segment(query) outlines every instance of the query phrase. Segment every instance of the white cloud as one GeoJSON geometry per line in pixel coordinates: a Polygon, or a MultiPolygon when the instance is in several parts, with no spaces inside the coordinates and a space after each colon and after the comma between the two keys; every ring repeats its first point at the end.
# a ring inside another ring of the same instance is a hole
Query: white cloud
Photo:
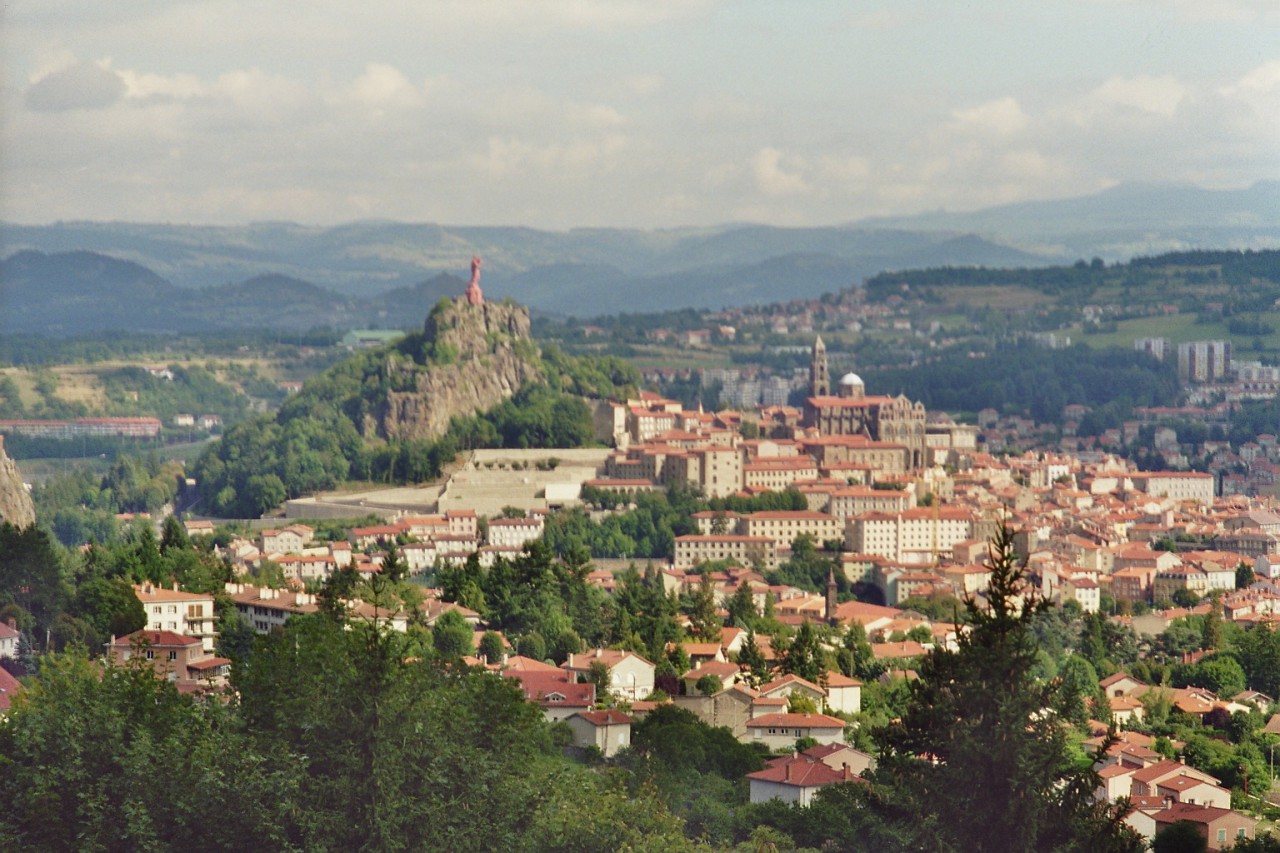
{"type": "Polygon", "coordinates": [[[397,67],[384,63],[369,63],[362,74],[335,94],[337,99],[348,101],[367,110],[374,116],[381,117],[389,112],[413,110],[422,105],[424,93],[429,87],[417,88],[397,67]]]}
{"type": "Polygon", "coordinates": [[[753,174],[758,189],[769,196],[777,196],[790,195],[808,192],[811,186],[799,172],[788,172],[781,167],[782,152],[772,147],[765,147],[757,151],[752,161],[753,174]]]}
{"type": "Polygon", "coordinates": [[[1099,104],[1150,113],[1166,117],[1172,116],[1187,95],[1186,87],[1171,75],[1141,75],[1132,77],[1113,77],[1107,80],[1090,94],[1090,99],[1099,104]]]}
{"type": "Polygon", "coordinates": [[[955,111],[953,115],[956,127],[963,131],[1006,136],[1018,133],[1026,129],[1028,122],[1028,117],[1014,97],[1004,97],[969,108],[955,111]]]}

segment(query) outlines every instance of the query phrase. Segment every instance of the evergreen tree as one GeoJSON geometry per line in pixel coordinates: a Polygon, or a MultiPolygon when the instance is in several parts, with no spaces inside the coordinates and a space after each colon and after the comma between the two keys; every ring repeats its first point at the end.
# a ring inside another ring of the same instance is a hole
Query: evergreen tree
{"type": "Polygon", "coordinates": [[[731,625],[747,628],[753,627],[758,617],[754,602],[754,595],[749,583],[741,581],[727,603],[726,607],[731,625]]]}
{"type": "Polygon", "coordinates": [[[792,674],[818,685],[825,679],[826,667],[824,653],[816,631],[812,623],[807,618],[802,624],[795,635],[782,653],[781,660],[781,668],[783,672],[792,674]]]}
{"type": "Polygon", "coordinates": [[[771,679],[771,670],[768,663],[758,645],[753,631],[749,629],[742,646],[737,655],[737,662],[739,666],[745,669],[745,676],[750,686],[757,687],[771,679]]]}
{"type": "Polygon", "coordinates": [[[690,615],[693,631],[704,642],[719,640],[722,626],[722,622],[716,611],[716,603],[715,592],[709,574],[704,574],[693,602],[690,615]]]}
{"type": "Polygon", "coordinates": [[[390,544],[383,557],[380,574],[388,581],[395,583],[404,579],[408,574],[408,567],[398,548],[394,544],[390,544]]]}
{"type": "Polygon", "coordinates": [[[1119,823],[1120,811],[1114,804],[1096,802],[1097,773],[1071,764],[1062,720],[1051,710],[1060,706],[1058,682],[1039,683],[1034,677],[1038,648],[1031,628],[1037,613],[1046,606],[1044,600],[1027,600],[1024,568],[1015,557],[1012,531],[1003,527],[995,537],[989,562],[991,574],[986,611],[971,598],[965,603],[971,630],[960,634],[956,652],[939,647],[924,659],[905,714],[883,732],[886,751],[876,779],[884,785],[881,812],[905,835],[903,848],[943,851],[1024,851],[1069,850],[1126,851],[1141,849],[1139,840],[1119,823]]]}

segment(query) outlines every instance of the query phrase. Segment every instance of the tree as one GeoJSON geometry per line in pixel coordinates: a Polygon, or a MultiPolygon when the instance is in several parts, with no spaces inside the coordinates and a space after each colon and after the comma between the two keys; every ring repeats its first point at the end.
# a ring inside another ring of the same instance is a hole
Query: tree
{"type": "Polygon", "coordinates": [[[772,671],[756,640],[754,631],[748,629],[746,637],[737,655],[737,662],[745,671],[745,677],[751,687],[758,687],[772,678],[772,671]]]}
{"type": "Polygon", "coordinates": [[[441,614],[432,627],[434,647],[441,658],[447,661],[454,661],[473,652],[473,632],[461,614],[457,610],[451,609],[441,614]]]}
{"type": "Polygon", "coordinates": [[[714,674],[708,674],[699,678],[694,687],[701,696],[711,696],[720,692],[723,688],[723,684],[719,676],[714,674]]]}
{"type": "Polygon", "coordinates": [[[111,636],[123,636],[141,629],[148,623],[145,608],[130,586],[122,580],[94,577],[84,582],[77,591],[73,604],[73,612],[91,626],[96,634],[95,643],[106,643],[111,636]]]}
{"type": "Polygon", "coordinates": [[[1254,583],[1256,578],[1253,568],[1247,563],[1242,561],[1237,566],[1235,572],[1235,589],[1246,589],[1254,583]]]}
{"type": "Polygon", "coordinates": [[[285,810],[273,805],[274,794],[295,789],[297,762],[292,756],[273,767],[232,720],[233,709],[221,702],[194,702],[144,664],[102,667],[75,653],[46,656],[37,682],[14,706],[0,730],[0,758],[10,789],[5,808],[0,811],[0,835],[8,849],[47,850],[94,849],[286,849],[285,810]],[[219,813],[219,821],[187,820],[180,816],[205,813],[211,807],[219,813]]]}
{"type": "Polygon", "coordinates": [[[1198,826],[1190,821],[1177,821],[1158,831],[1152,843],[1152,853],[1205,853],[1208,849],[1208,843],[1207,839],[1198,826]]]}
{"type": "Polygon", "coordinates": [[[160,547],[161,553],[167,555],[174,550],[185,550],[191,546],[190,539],[182,522],[176,515],[170,515],[165,518],[163,526],[160,547]]]}
{"type": "Polygon", "coordinates": [[[704,574],[695,597],[691,611],[690,616],[694,633],[704,641],[713,641],[719,639],[722,626],[721,620],[716,611],[717,606],[714,587],[708,574],[704,574]]]}
{"type": "Polygon", "coordinates": [[[749,583],[744,581],[739,583],[726,605],[731,625],[749,628],[754,625],[758,617],[754,601],[754,595],[749,583]]]}
{"type": "Polygon", "coordinates": [[[602,660],[592,660],[587,675],[587,681],[594,685],[597,701],[603,702],[610,696],[611,676],[609,668],[602,660]]]}
{"type": "Polygon", "coordinates": [[[1065,732],[1057,716],[1044,710],[1060,706],[1057,683],[1035,681],[1038,648],[1031,628],[1045,601],[1024,602],[1025,570],[1015,556],[1013,531],[1002,526],[992,543],[987,610],[969,598],[965,609],[971,630],[960,634],[955,652],[940,646],[923,659],[903,718],[882,731],[886,751],[877,774],[888,807],[876,807],[905,837],[904,846],[957,851],[1138,850],[1138,839],[1122,827],[1117,807],[1094,801],[1097,773],[1069,762],[1065,732]],[[938,764],[919,759],[928,753],[938,764]]]}
{"type": "Polygon", "coordinates": [[[785,673],[793,674],[816,684],[823,682],[826,671],[823,651],[815,629],[812,623],[806,618],[782,653],[780,669],[785,673]]]}
{"type": "Polygon", "coordinates": [[[479,654],[490,664],[500,663],[503,659],[504,651],[502,640],[499,634],[493,631],[486,631],[482,636],[479,647],[479,654]]]}
{"type": "Polygon", "coordinates": [[[402,581],[408,574],[408,566],[397,547],[391,543],[383,556],[380,574],[388,581],[395,583],[402,581]]]}
{"type": "Polygon", "coordinates": [[[1204,615],[1202,623],[1202,643],[1201,648],[1205,650],[1216,650],[1222,643],[1222,620],[1220,598],[1216,593],[1212,599],[1212,605],[1210,611],[1204,615]]]}

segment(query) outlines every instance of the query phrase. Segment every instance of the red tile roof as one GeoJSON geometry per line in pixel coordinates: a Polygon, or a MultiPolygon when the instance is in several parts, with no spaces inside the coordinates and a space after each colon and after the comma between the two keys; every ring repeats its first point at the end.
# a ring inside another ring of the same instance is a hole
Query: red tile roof
{"type": "Polygon", "coordinates": [[[776,713],[762,715],[746,722],[747,728],[834,728],[843,729],[846,725],[844,721],[824,714],[776,713]]]}
{"type": "Polygon", "coordinates": [[[618,710],[606,710],[579,712],[576,716],[583,718],[594,726],[616,725],[629,724],[633,722],[632,718],[618,710]]]}

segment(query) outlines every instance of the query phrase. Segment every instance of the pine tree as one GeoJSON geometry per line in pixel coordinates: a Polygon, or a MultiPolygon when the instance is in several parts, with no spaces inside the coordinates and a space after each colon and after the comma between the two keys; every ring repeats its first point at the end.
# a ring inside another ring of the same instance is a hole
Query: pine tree
{"type": "Polygon", "coordinates": [[[905,715],[881,733],[887,749],[877,779],[885,785],[881,811],[904,836],[904,848],[971,852],[1069,850],[1127,851],[1140,849],[1137,838],[1120,824],[1115,805],[1095,802],[1096,773],[1070,765],[1063,722],[1053,710],[1060,707],[1058,682],[1037,683],[1034,674],[1038,647],[1030,626],[1046,602],[1026,596],[1024,569],[1015,556],[1012,531],[1003,527],[992,541],[986,611],[971,598],[965,602],[971,630],[960,635],[956,652],[939,647],[923,660],[905,715]]]}
{"type": "Polygon", "coordinates": [[[719,639],[721,632],[722,622],[716,611],[716,603],[715,592],[709,574],[704,574],[690,612],[690,617],[694,633],[703,641],[715,641],[719,639]]]}
{"type": "Polygon", "coordinates": [[[741,580],[726,606],[731,624],[743,627],[753,627],[758,616],[754,602],[754,595],[749,583],[741,580]]]}
{"type": "Polygon", "coordinates": [[[737,662],[740,667],[745,669],[745,678],[753,688],[770,680],[771,676],[771,670],[765,658],[756,641],[754,631],[748,630],[747,635],[737,655],[737,662]]]}
{"type": "Polygon", "coordinates": [[[794,637],[783,652],[781,660],[781,668],[784,673],[790,673],[818,685],[825,678],[826,668],[823,650],[814,627],[807,618],[802,624],[794,637]]]}

